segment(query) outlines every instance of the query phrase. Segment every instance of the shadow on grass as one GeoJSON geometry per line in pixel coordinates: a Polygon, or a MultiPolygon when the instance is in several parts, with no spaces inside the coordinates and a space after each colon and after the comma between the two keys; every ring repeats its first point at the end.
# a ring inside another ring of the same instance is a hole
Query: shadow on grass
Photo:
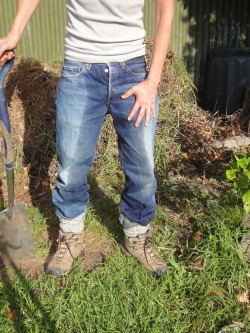
{"type": "Polygon", "coordinates": [[[207,202],[211,196],[210,194],[205,192],[205,185],[204,188],[204,192],[196,186],[182,181],[167,181],[163,177],[159,176],[157,177],[158,185],[156,196],[158,202],[167,206],[169,210],[172,210],[178,213],[182,213],[186,208],[197,207],[201,207],[206,208],[207,202]]]}
{"type": "Polygon", "coordinates": [[[91,172],[88,178],[90,189],[90,202],[93,206],[93,207],[101,222],[108,230],[113,236],[116,241],[119,242],[121,241],[122,232],[122,228],[119,222],[119,214],[120,216],[119,206],[113,199],[106,194],[104,192],[100,187],[96,178],[91,172]]]}
{"type": "MultiPolygon", "coordinates": [[[[54,321],[50,320],[43,305],[33,289],[32,289],[28,280],[11,258],[7,259],[11,263],[9,268],[7,267],[0,270],[0,274],[2,285],[2,297],[6,298],[8,308],[5,314],[3,313],[7,317],[9,317],[10,325],[14,328],[15,332],[27,332],[27,323],[28,321],[34,330],[34,331],[38,331],[39,327],[42,327],[44,331],[56,333],[58,332],[54,321]],[[12,281],[10,273],[9,274],[10,266],[13,271],[15,276],[15,281],[12,281]]],[[[4,263],[0,256],[0,266],[3,267],[4,263]]]]}
{"type": "MultiPolygon", "coordinates": [[[[45,309],[33,289],[31,288],[28,280],[19,268],[13,259],[5,253],[5,258],[9,264],[7,266],[3,258],[0,253],[0,277],[2,285],[1,298],[5,298],[5,303],[7,300],[7,312],[1,314],[6,317],[15,332],[25,332],[27,328],[27,321],[31,318],[36,322],[36,316],[40,316],[40,320],[42,321],[42,325],[46,330],[46,332],[50,332],[57,333],[58,331],[55,326],[55,322],[51,321],[48,317],[45,309]],[[10,270],[13,270],[15,277],[13,282],[11,278],[10,270]]],[[[0,182],[0,197],[1,209],[4,209],[4,200],[2,186],[2,182],[0,182]]],[[[10,246],[8,243],[4,244],[1,238],[0,242],[3,248],[10,246]]],[[[37,330],[37,326],[35,330],[37,330]]]]}

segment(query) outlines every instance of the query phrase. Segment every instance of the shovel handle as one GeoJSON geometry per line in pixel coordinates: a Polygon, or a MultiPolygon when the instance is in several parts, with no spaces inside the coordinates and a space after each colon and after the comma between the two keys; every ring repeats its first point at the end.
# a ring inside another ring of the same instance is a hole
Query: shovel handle
{"type": "MultiPolygon", "coordinates": [[[[4,80],[14,63],[15,59],[13,58],[11,59],[6,61],[4,65],[2,67],[0,71],[0,84],[2,88],[3,84],[4,80]]],[[[12,52],[15,54],[13,50],[12,52]]],[[[6,53],[8,52],[4,52],[4,54],[6,53]]]]}
{"type": "Polygon", "coordinates": [[[9,118],[7,105],[3,88],[4,81],[14,62],[14,58],[12,58],[12,59],[5,62],[0,71],[0,120],[2,131],[3,136],[4,138],[5,156],[5,160],[6,168],[10,169],[13,168],[14,157],[12,144],[11,129],[9,118]]]}
{"type": "Polygon", "coordinates": [[[14,62],[14,58],[6,61],[2,67],[0,71],[0,123],[4,139],[5,159],[5,164],[7,175],[8,199],[8,204],[9,206],[13,205],[14,201],[14,154],[12,142],[11,129],[7,105],[3,88],[4,81],[14,62]]]}

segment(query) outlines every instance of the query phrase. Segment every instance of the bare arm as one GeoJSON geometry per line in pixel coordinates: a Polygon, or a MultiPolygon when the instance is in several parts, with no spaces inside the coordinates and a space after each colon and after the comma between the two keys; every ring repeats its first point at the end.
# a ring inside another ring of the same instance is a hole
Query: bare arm
{"type": "Polygon", "coordinates": [[[155,28],[153,48],[151,63],[148,79],[154,84],[158,86],[161,77],[161,73],[168,49],[171,35],[173,14],[174,12],[174,0],[155,0],[155,28]]]}
{"type": "Polygon", "coordinates": [[[128,117],[130,121],[138,111],[138,114],[135,124],[136,128],[140,123],[145,115],[145,126],[149,126],[150,116],[152,112],[153,117],[156,117],[155,110],[155,98],[160,80],[163,66],[167,53],[170,40],[172,26],[172,22],[174,10],[174,0],[155,0],[155,28],[153,48],[151,63],[149,73],[147,79],[143,82],[129,89],[121,98],[126,98],[134,94],[136,97],[136,101],[128,117]],[[139,113],[138,109],[142,110],[139,113]]]}
{"type": "Polygon", "coordinates": [[[0,61],[4,61],[10,59],[14,56],[12,52],[5,52],[16,48],[20,40],[25,28],[40,2],[40,0],[18,0],[18,5],[17,12],[12,25],[10,32],[5,37],[0,39],[0,61]]]}

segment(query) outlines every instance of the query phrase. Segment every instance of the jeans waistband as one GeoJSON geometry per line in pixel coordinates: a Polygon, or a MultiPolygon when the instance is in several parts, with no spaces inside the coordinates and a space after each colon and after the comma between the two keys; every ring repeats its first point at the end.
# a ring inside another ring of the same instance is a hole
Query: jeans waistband
{"type": "Polygon", "coordinates": [[[146,60],[145,59],[145,57],[143,56],[138,56],[140,57],[136,57],[123,62],[124,63],[138,62],[146,60]]]}
{"type": "Polygon", "coordinates": [[[107,64],[126,64],[138,62],[145,61],[145,57],[144,56],[140,56],[138,57],[132,58],[123,62],[118,62],[102,63],[89,63],[78,61],[70,60],[66,58],[63,60],[78,63],[87,64],[88,69],[93,65],[107,66],[107,64]]]}

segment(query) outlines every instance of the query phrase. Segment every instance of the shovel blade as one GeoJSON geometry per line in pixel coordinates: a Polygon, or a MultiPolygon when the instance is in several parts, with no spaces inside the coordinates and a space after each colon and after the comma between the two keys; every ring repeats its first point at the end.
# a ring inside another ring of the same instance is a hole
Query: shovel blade
{"type": "Polygon", "coordinates": [[[12,264],[28,255],[34,248],[34,241],[32,235],[24,202],[21,202],[8,208],[0,213],[0,253],[5,264],[12,264]]]}

